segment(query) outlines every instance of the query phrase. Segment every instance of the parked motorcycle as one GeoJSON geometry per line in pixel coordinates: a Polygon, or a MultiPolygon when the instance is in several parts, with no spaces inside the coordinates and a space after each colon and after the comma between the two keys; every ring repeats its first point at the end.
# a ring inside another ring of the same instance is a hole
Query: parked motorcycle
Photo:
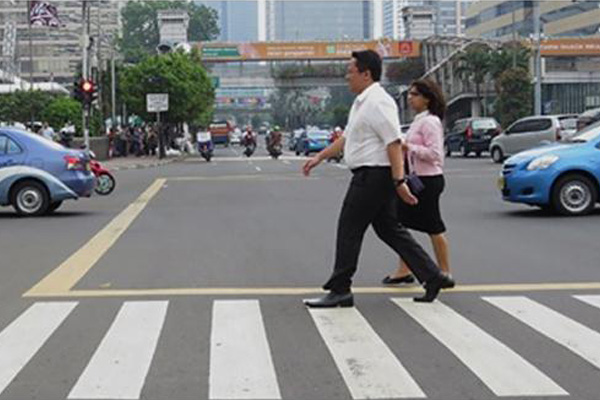
{"type": "Polygon", "coordinates": [[[114,177],[110,171],[104,167],[101,163],[97,161],[95,154],[91,151],[89,151],[90,159],[90,168],[92,172],[96,178],[96,184],[94,189],[97,194],[102,196],[108,195],[113,192],[116,186],[116,181],[114,177]]]}

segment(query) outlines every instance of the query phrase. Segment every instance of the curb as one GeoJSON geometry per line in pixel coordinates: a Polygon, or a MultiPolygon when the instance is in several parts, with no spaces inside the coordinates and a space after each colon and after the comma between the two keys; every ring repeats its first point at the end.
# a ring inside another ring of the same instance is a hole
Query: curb
{"type": "Polygon", "coordinates": [[[125,165],[112,166],[108,163],[105,163],[105,165],[109,170],[114,171],[129,170],[136,169],[140,169],[153,168],[169,164],[175,162],[183,160],[185,158],[175,158],[173,159],[163,160],[150,163],[136,163],[125,165]]]}

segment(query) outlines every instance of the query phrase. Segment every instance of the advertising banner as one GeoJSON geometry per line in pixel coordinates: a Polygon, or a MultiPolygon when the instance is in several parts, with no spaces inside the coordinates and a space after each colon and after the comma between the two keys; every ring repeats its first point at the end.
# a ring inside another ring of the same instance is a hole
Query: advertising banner
{"type": "Polygon", "coordinates": [[[254,60],[259,61],[321,59],[325,60],[348,59],[353,51],[376,50],[383,58],[420,57],[420,49],[419,42],[408,41],[379,40],[375,41],[311,42],[251,43],[229,44],[200,43],[196,44],[200,51],[203,59],[207,61],[245,61],[254,60]]]}

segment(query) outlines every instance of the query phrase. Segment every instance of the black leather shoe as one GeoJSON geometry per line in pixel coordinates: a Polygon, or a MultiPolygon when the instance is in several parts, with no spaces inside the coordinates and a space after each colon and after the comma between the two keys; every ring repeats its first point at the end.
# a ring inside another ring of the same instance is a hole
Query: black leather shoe
{"type": "Polygon", "coordinates": [[[353,298],[353,294],[349,292],[343,294],[339,294],[332,291],[326,295],[320,298],[314,299],[307,299],[303,301],[305,305],[310,308],[323,308],[346,307],[351,307],[354,305],[353,298]]]}
{"type": "Polygon", "coordinates": [[[405,283],[406,284],[410,284],[415,282],[415,279],[413,275],[409,274],[398,278],[391,278],[390,276],[386,276],[382,281],[382,284],[389,285],[401,284],[405,283]]]}
{"type": "Polygon", "coordinates": [[[451,280],[446,276],[442,274],[436,278],[430,281],[425,284],[425,295],[421,297],[416,297],[412,299],[416,302],[426,302],[428,303],[433,302],[438,295],[440,291],[445,285],[449,285],[451,280]]]}

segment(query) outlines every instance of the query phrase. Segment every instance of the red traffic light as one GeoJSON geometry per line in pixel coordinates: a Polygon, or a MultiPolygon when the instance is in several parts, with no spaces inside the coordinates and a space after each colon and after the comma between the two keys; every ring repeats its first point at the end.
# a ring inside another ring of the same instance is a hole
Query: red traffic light
{"type": "Polygon", "coordinates": [[[84,80],[81,85],[81,88],[84,93],[92,93],[94,90],[94,84],[93,82],[88,80],[84,80]]]}

